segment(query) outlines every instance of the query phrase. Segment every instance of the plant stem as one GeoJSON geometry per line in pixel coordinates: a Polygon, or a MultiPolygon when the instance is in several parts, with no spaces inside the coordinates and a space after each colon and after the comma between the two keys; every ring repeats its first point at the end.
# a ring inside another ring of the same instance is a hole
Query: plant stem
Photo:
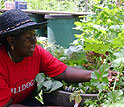
{"type": "Polygon", "coordinates": [[[113,89],[114,92],[116,84],[116,79],[115,79],[113,89]]]}
{"type": "Polygon", "coordinates": [[[111,91],[109,87],[107,87],[108,91],[110,92],[111,91]]]}

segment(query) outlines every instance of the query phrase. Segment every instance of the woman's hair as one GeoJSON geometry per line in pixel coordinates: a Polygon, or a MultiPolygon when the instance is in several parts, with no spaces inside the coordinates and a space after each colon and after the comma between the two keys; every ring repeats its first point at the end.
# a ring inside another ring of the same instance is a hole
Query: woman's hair
{"type": "MultiPolygon", "coordinates": [[[[5,38],[0,38],[0,45],[3,45],[8,46],[9,44],[7,40],[7,37],[3,37],[5,38]]],[[[15,38],[16,40],[19,36],[19,34],[14,34],[16,35],[9,35],[15,38]],[[18,35],[18,36],[17,37],[17,35],[18,35]]]]}
{"type": "Polygon", "coordinates": [[[8,46],[8,43],[6,37],[2,38],[0,38],[0,45],[3,45],[8,46]]]}

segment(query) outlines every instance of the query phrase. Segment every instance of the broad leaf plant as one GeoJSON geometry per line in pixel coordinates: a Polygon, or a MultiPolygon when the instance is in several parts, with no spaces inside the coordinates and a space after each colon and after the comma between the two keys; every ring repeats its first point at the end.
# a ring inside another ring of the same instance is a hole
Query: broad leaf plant
{"type": "MultiPolygon", "coordinates": [[[[124,42],[124,12],[123,7],[117,7],[117,6],[113,4],[114,5],[109,5],[103,8],[103,7],[94,6],[94,9],[98,10],[94,14],[86,16],[85,18],[83,17],[80,18],[80,21],[74,23],[77,27],[74,29],[81,30],[83,33],[80,35],[76,35],[75,37],[77,38],[78,42],[76,45],[82,44],[83,50],[87,53],[92,52],[100,55],[97,57],[101,58],[98,60],[102,61],[102,62],[99,67],[95,67],[98,69],[95,69],[91,76],[91,80],[90,83],[98,89],[98,97],[97,95],[98,100],[93,102],[97,102],[96,103],[95,107],[99,106],[110,107],[114,107],[118,105],[121,107],[122,107],[124,102],[123,99],[124,99],[123,94],[123,83],[124,85],[123,75],[121,78],[121,73],[123,72],[124,62],[123,52],[124,42]],[[108,74],[108,70],[118,71],[118,75],[115,77],[120,79],[118,83],[116,80],[111,84],[110,85],[107,78],[108,74]],[[119,56],[118,54],[120,54],[120,58],[119,56]]],[[[86,100],[86,106],[90,107],[94,103],[90,104],[88,100],[87,102],[86,100]]]]}

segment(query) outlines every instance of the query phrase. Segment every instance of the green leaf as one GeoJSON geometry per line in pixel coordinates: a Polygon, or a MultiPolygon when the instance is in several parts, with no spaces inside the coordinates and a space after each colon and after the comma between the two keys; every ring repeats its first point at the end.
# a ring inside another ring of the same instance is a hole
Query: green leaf
{"type": "Polygon", "coordinates": [[[89,51],[93,51],[97,53],[102,53],[105,54],[106,51],[108,51],[108,49],[109,49],[110,45],[108,44],[108,45],[101,43],[100,41],[92,41],[92,42],[90,41],[90,42],[85,42],[85,44],[84,44],[84,50],[89,50],[89,51]],[[91,43],[90,42],[91,42],[91,43]]]}
{"type": "Polygon", "coordinates": [[[86,56],[84,52],[73,52],[70,57],[70,60],[77,61],[79,61],[86,58],[86,56]]]}
{"type": "Polygon", "coordinates": [[[100,81],[95,79],[91,79],[90,81],[92,85],[96,86],[101,83],[100,82],[100,81]]]}
{"type": "Polygon", "coordinates": [[[37,83],[37,92],[39,93],[41,90],[43,86],[43,84],[45,80],[45,75],[42,73],[38,73],[36,77],[35,76],[35,80],[37,83]]]}
{"type": "Polygon", "coordinates": [[[101,84],[97,84],[97,88],[98,88],[100,92],[103,91],[103,86],[104,84],[102,82],[101,84]]]}
{"type": "Polygon", "coordinates": [[[107,85],[107,87],[109,82],[107,77],[108,76],[102,78],[103,82],[104,87],[106,85],[107,85]]]}
{"type": "Polygon", "coordinates": [[[82,26],[82,23],[78,21],[77,21],[73,23],[77,26],[82,26]]]}
{"type": "Polygon", "coordinates": [[[99,70],[101,73],[106,71],[109,70],[109,66],[110,67],[108,63],[104,63],[100,66],[99,70]]]}
{"type": "Polygon", "coordinates": [[[46,91],[50,90],[50,87],[51,89],[53,82],[52,84],[52,80],[47,80],[49,81],[45,81],[43,85],[45,88],[46,86],[46,91]]]}
{"type": "Polygon", "coordinates": [[[97,79],[97,77],[93,71],[91,74],[91,78],[93,79],[97,79]]]}
{"type": "Polygon", "coordinates": [[[39,73],[38,75],[37,73],[37,77],[36,75],[35,79],[37,83],[38,84],[42,84],[45,80],[45,75],[43,73],[39,73]]]}
{"type": "Polygon", "coordinates": [[[103,77],[107,77],[108,75],[108,71],[105,71],[102,76],[103,77]]]}
{"type": "Polygon", "coordinates": [[[39,93],[41,89],[45,92],[49,92],[54,91],[59,88],[63,86],[63,85],[64,84],[59,81],[55,80],[50,77],[45,76],[43,73],[39,73],[36,77],[37,78],[35,78],[38,85],[37,86],[37,90],[35,90],[39,92],[37,93],[39,93]]]}
{"type": "Polygon", "coordinates": [[[91,78],[94,79],[99,79],[100,77],[100,75],[98,71],[96,69],[95,71],[91,73],[91,78]]]}
{"type": "Polygon", "coordinates": [[[117,67],[121,65],[119,64],[124,64],[124,57],[119,57],[121,58],[118,58],[113,61],[112,62],[112,66],[117,67]]]}
{"type": "Polygon", "coordinates": [[[37,89],[36,89],[38,93],[42,90],[43,84],[39,84],[37,87],[37,89]]]}
{"type": "Polygon", "coordinates": [[[84,51],[83,50],[82,46],[80,45],[76,45],[78,46],[70,46],[68,50],[67,51],[68,56],[69,60],[70,61],[75,63],[76,61],[77,63],[83,61],[81,60],[86,59],[86,56],[84,51]]]}
{"type": "Polygon", "coordinates": [[[123,44],[124,38],[120,37],[115,38],[112,42],[112,44],[113,48],[122,47],[124,46],[124,42],[123,44]]]}
{"type": "Polygon", "coordinates": [[[78,104],[80,103],[82,99],[80,95],[81,94],[79,94],[75,96],[75,103],[78,104]]]}
{"type": "Polygon", "coordinates": [[[107,97],[110,102],[115,103],[119,101],[121,96],[123,95],[123,91],[121,90],[116,90],[112,91],[108,93],[107,92],[107,97]]]}
{"type": "Polygon", "coordinates": [[[53,82],[50,92],[54,91],[59,88],[63,86],[63,84],[59,81],[53,81],[53,82]]]}

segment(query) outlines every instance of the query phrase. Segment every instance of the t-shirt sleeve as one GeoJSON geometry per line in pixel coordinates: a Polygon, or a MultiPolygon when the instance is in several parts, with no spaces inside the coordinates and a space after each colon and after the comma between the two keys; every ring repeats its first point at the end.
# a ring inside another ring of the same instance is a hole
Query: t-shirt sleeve
{"type": "Polygon", "coordinates": [[[40,49],[41,63],[41,72],[42,72],[49,76],[49,77],[53,77],[58,75],[62,73],[66,70],[67,66],[68,65],[66,65],[62,62],[57,59],[58,58],[53,57],[51,53],[42,48],[40,49]]]}
{"type": "Polygon", "coordinates": [[[0,107],[1,107],[7,103],[10,99],[12,95],[10,88],[9,88],[7,83],[6,82],[4,75],[2,73],[4,72],[0,64],[0,107]]]}

